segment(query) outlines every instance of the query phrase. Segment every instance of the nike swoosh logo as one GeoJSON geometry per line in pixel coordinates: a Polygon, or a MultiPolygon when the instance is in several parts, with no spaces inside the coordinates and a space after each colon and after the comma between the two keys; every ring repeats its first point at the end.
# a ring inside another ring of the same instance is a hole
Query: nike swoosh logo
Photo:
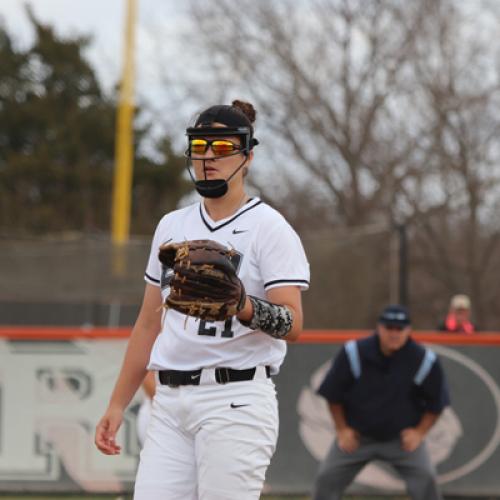
{"type": "Polygon", "coordinates": [[[232,233],[235,234],[239,234],[249,231],[247,230],[241,230],[233,229],[232,233]]]}
{"type": "Polygon", "coordinates": [[[249,406],[249,404],[238,404],[240,405],[232,403],[230,405],[231,408],[238,408],[242,407],[249,406]]]}
{"type": "Polygon", "coordinates": [[[201,374],[197,374],[195,375],[191,375],[191,379],[193,380],[200,377],[201,374]]]}

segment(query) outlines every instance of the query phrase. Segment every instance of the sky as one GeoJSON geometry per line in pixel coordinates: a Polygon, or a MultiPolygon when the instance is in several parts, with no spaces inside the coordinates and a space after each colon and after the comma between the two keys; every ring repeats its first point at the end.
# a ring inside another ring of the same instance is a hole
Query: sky
{"type": "MultiPolygon", "coordinates": [[[[54,27],[57,33],[63,36],[92,35],[93,39],[87,54],[98,74],[101,82],[105,88],[109,89],[119,80],[122,67],[126,0],[0,0],[0,18],[6,27],[8,32],[21,47],[28,47],[34,37],[25,10],[26,3],[30,5],[38,19],[54,27]]],[[[166,41],[161,50],[174,50],[177,42],[175,34],[182,14],[178,6],[180,2],[172,0],[137,0],[138,8],[136,31],[137,90],[142,92],[154,82],[158,84],[154,55],[160,39],[166,41]]]]}
{"type": "MultiPolygon", "coordinates": [[[[187,80],[200,77],[195,66],[188,64],[187,45],[183,44],[181,33],[188,21],[184,11],[187,2],[183,0],[137,0],[138,12],[136,27],[136,98],[142,108],[150,111],[146,118],[154,122],[156,132],[181,130],[198,108],[186,98],[187,80]]],[[[4,23],[8,32],[21,47],[28,47],[34,37],[25,10],[27,4],[31,5],[37,18],[53,27],[60,36],[90,35],[94,38],[86,54],[95,69],[105,90],[112,90],[119,80],[122,71],[125,17],[127,0],[0,0],[0,21],[4,23]]],[[[477,19],[478,6],[487,0],[467,0],[464,4],[475,7],[473,19],[477,19]]],[[[206,88],[207,99],[213,89],[206,88]]],[[[485,36],[491,36],[491,31],[485,30],[485,36]]],[[[179,140],[184,140],[182,134],[177,134],[179,140]]]]}
{"type": "MultiPolygon", "coordinates": [[[[135,82],[135,99],[143,111],[141,118],[152,125],[150,139],[154,142],[166,132],[171,136],[176,146],[184,148],[184,124],[192,117],[194,105],[186,105],[182,96],[186,77],[185,67],[186,48],[181,40],[181,33],[187,22],[183,9],[187,3],[179,0],[137,0],[135,59],[136,63],[135,82]]],[[[80,35],[91,36],[92,40],[87,50],[86,55],[96,72],[104,91],[112,92],[120,79],[122,73],[127,0],[0,0],[0,20],[18,48],[28,48],[33,41],[34,35],[26,13],[26,5],[30,5],[37,19],[53,27],[58,35],[64,37],[74,37],[80,35]]],[[[144,146],[149,150],[150,144],[144,146]]]]}
{"type": "Polygon", "coordinates": [[[123,38],[122,30],[125,19],[125,0],[35,0],[1,0],[0,5],[0,15],[9,33],[21,47],[27,47],[33,41],[33,34],[25,10],[26,4],[30,4],[37,18],[53,26],[59,34],[66,36],[73,36],[77,34],[92,34],[95,39],[90,48],[88,54],[98,71],[103,82],[108,87],[119,75],[122,57],[121,47],[123,38]]]}

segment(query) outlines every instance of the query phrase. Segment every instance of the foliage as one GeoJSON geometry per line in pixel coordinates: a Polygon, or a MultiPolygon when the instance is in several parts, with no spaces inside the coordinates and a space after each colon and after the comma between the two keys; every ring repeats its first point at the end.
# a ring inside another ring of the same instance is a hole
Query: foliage
{"type": "MultiPolygon", "coordinates": [[[[35,41],[28,50],[16,49],[14,41],[4,28],[0,27],[0,178],[0,228],[3,233],[16,234],[57,232],[70,230],[90,232],[109,231],[110,213],[114,159],[116,103],[114,97],[104,95],[94,70],[83,54],[91,39],[81,38],[61,39],[50,26],[42,25],[29,10],[28,15],[35,32],[35,41]]],[[[149,233],[165,210],[174,208],[182,195],[189,191],[189,185],[183,180],[182,159],[174,155],[166,137],[153,153],[159,160],[154,160],[140,153],[143,144],[148,135],[148,127],[135,125],[135,143],[132,232],[149,233]]],[[[141,113],[136,110],[136,121],[141,113]]]]}

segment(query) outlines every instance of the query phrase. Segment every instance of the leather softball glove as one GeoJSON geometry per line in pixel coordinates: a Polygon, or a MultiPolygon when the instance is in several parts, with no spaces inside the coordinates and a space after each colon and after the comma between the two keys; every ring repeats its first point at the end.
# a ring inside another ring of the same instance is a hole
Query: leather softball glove
{"type": "Polygon", "coordinates": [[[212,240],[193,240],[180,243],[168,243],[161,246],[159,250],[159,259],[164,266],[173,269],[174,274],[170,282],[170,292],[165,301],[164,306],[175,310],[183,314],[209,321],[223,321],[237,314],[245,306],[246,294],[243,284],[236,274],[236,270],[231,259],[237,253],[212,240]]]}

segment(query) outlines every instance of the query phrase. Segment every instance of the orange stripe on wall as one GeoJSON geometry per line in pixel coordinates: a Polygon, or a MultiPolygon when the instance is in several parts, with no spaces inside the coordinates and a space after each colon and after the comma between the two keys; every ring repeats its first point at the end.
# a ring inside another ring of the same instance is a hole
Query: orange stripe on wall
{"type": "MultiPolygon", "coordinates": [[[[109,339],[126,339],[130,335],[131,327],[110,328],[102,327],[84,328],[76,327],[0,326],[0,338],[11,340],[35,340],[52,341],[56,340],[109,339]]],[[[500,345],[500,332],[483,332],[472,335],[454,334],[432,331],[415,331],[412,336],[421,342],[454,345],[500,345]]],[[[372,330],[305,330],[296,343],[305,344],[321,344],[342,343],[348,340],[364,337],[370,334],[372,330]]]]}
{"type": "Polygon", "coordinates": [[[0,338],[12,340],[70,340],[93,339],[113,339],[128,338],[132,327],[116,328],[94,327],[90,328],[76,327],[60,327],[56,326],[52,327],[22,326],[2,326],[0,329],[0,338]]]}

